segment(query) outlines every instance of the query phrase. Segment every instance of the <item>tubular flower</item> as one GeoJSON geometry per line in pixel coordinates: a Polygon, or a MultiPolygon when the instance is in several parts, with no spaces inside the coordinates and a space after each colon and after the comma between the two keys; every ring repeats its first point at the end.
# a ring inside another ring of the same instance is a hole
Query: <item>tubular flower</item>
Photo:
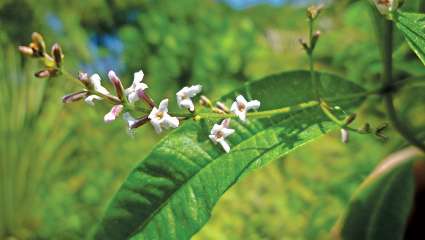
{"type": "Polygon", "coordinates": [[[247,111],[248,111],[252,109],[256,110],[257,109],[260,107],[260,101],[256,100],[249,101],[249,103],[242,95],[238,95],[240,96],[237,96],[236,100],[232,105],[230,111],[237,115],[240,119],[240,120],[245,122],[246,121],[246,117],[247,111]]]}
{"type": "MultiPolygon", "coordinates": [[[[93,74],[89,79],[89,83],[91,88],[95,91],[104,95],[108,95],[110,94],[108,90],[101,85],[101,79],[99,75],[97,74],[93,74]]],[[[95,95],[90,95],[85,98],[85,102],[93,106],[94,104],[94,100],[101,100],[102,98],[102,97],[95,95]]]]}
{"type": "Polygon", "coordinates": [[[135,73],[134,74],[134,78],[133,82],[131,86],[125,90],[125,95],[126,95],[129,102],[132,103],[133,103],[141,99],[141,97],[139,96],[143,95],[143,91],[149,87],[144,83],[142,83],[142,82],[144,75],[143,71],[141,70],[135,73]]]}
{"type": "Polygon", "coordinates": [[[349,133],[347,129],[342,128],[341,131],[341,139],[342,143],[346,143],[344,144],[348,143],[349,139],[349,133]]]}
{"type": "Polygon", "coordinates": [[[173,117],[168,114],[168,99],[163,99],[160,103],[158,108],[154,107],[148,117],[152,125],[157,133],[161,133],[163,129],[166,129],[170,127],[175,128],[179,127],[179,121],[177,117],[173,117]]]}
{"type": "Polygon", "coordinates": [[[110,112],[107,113],[104,117],[104,121],[107,123],[109,123],[115,120],[121,113],[123,109],[123,105],[119,104],[121,105],[115,105],[111,108],[110,112]]]}
{"type": "Polygon", "coordinates": [[[216,124],[215,123],[213,127],[209,136],[209,137],[213,142],[215,144],[219,143],[227,154],[230,150],[230,146],[225,140],[227,137],[235,132],[235,130],[229,128],[230,123],[230,119],[224,119],[221,123],[220,125],[216,124]]]}
{"type": "Polygon", "coordinates": [[[194,104],[191,98],[192,98],[202,91],[202,86],[200,85],[194,85],[190,87],[185,87],[180,90],[180,91],[176,93],[177,98],[177,102],[180,108],[185,108],[192,112],[194,111],[194,104]]]}

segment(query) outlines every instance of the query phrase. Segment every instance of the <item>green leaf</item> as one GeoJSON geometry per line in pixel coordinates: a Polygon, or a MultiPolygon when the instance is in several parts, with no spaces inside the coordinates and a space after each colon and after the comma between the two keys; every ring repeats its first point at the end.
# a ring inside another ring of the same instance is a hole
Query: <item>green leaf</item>
{"type": "Polygon", "coordinates": [[[398,29],[402,32],[410,47],[415,52],[425,66],[425,14],[415,13],[410,13],[399,11],[394,14],[394,20],[398,29]]]}
{"type": "MultiPolygon", "coordinates": [[[[237,131],[228,140],[233,149],[226,155],[219,146],[212,143],[208,138],[213,122],[207,121],[195,122],[189,121],[165,137],[153,150],[133,171],[115,196],[95,233],[95,239],[188,239],[202,227],[209,219],[214,206],[221,196],[249,170],[260,167],[270,161],[280,157],[337,127],[325,118],[318,107],[314,107],[266,118],[251,120],[245,124],[233,119],[231,125],[237,131]]],[[[240,89],[222,98],[227,105],[240,93],[249,99],[257,99],[261,101],[261,111],[291,106],[314,100],[309,71],[298,71],[275,75],[247,84],[240,89]]],[[[350,82],[329,74],[317,74],[321,86],[319,90],[321,96],[326,99],[345,97],[349,94],[362,95],[363,89],[350,82]]],[[[360,97],[331,102],[347,110],[358,106],[364,98],[360,97]]]]}
{"type": "Polygon", "coordinates": [[[407,221],[412,207],[414,194],[414,178],[412,169],[413,155],[418,154],[418,150],[412,148],[408,148],[397,153],[391,156],[378,167],[362,184],[353,195],[347,211],[343,217],[336,225],[334,234],[338,235],[338,239],[351,240],[363,239],[366,240],[399,240],[403,239],[407,221]]]}

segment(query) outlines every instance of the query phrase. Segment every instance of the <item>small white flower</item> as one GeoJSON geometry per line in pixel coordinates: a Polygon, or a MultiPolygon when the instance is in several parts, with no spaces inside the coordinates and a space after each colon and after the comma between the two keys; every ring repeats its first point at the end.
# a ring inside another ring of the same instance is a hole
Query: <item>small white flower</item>
{"type": "Polygon", "coordinates": [[[109,123],[115,120],[119,116],[123,109],[123,105],[119,104],[121,105],[114,105],[110,111],[104,117],[104,121],[107,123],[109,123]]]}
{"type": "Polygon", "coordinates": [[[216,124],[215,123],[213,127],[209,136],[209,137],[213,142],[215,144],[219,143],[227,154],[230,150],[230,146],[225,140],[227,137],[235,132],[235,130],[229,128],[230,120],[231,119],[224,119],[221,123],[220,125],[216,124]]]}
{"type": "Polygon", "coordinates": [[[257,109],[260,107],[260,101],[256,100],[249,101],[249,103],[242,95],[238,95],[240,96],[237,96],[236,100],[232,105],[230,111],[237,115],[240,119],[242,121],[246,121],[246,117],[247,111],[251,110],[252,109],[256,110],[257,109]]]}
{"type": "MultiPolygon", "coordinates": [[[[101,85],[101,79],[99,75],[97,74],[93,74],[89,79],[90,83],[94,90],[95,91],[105,95],[109,95],[110,94],[108,90],[101,85]]],[[[90,105],[94,106],[94,100],[100,100],[103,98],[96,95],[90,95],[85,98],[85,102],[89,104],[90,105]]]]}
{"type": "Polygon", "coordinates": [[[125,90],[125,95],[126,95],[129,102],[132,103],[133,103],[139,100],[140,98],[138,92],[146,89],[149,87],[144,83],[142,83],[142,82],[144,75],[143,71],[141,70],[135,73],[134,74],[134,78],[133,82],[131,86],[125,90]]]}
{"type": "Polygon", "coordinates": [[[376,6],[378,10],[381,14],[386,15],[395,10],[398,8],[399,2],[398,0],[372,0],[372,1],[376,6]]]}
{"type": "Polygon", "coordinates": [[[185,87],[180,90],[180,91],[176,93],[177,98],[177,102],[180,108],[185,108],[191,110],[189,111],[194,111],[194,104],[191,98],[192,98],[202,91],[202,86],[200,85],[196,85],[189,87],[185,87]]]}
{"type": "Polygon", "coordinates": [[[163,99],[160,103],[158,108],[154,107],[148,117],[152,125],[157,133],[161,133],[162,129],[166,129],[170,127],[175,128],[179,126],[179,122],[178,118],[174,117],[171,117],[168,113],[168,99],[163,99]]]}

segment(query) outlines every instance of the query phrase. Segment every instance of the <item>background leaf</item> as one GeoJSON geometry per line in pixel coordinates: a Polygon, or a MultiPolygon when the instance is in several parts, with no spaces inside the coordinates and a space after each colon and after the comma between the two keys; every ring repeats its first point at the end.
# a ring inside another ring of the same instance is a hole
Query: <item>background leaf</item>
{"type": "MultiPolygon", "coordinates": [[[[232,149],[229,154],[224,154],[220,148],[209,141],[208,136],[212,122],[187,123],[170,134],[158,144],[150,154],[132,172],[114,198],[105,216],[95,234],[95,239],[123,239],[133,237],[137,239],[187,239],[200,229],[207,221],[215,204],[223,193],[236,182],[247,169],[259,167],[271,160],[275,159],[327,132],[335,127],[332,123],[328,122],[317,108],[314,108],[264,119],[250,121],[247,125],[234,120],[231,125],[237,131],[229,139],[232,149]]],[[[229,103],[236,95],[241,93],[251,99],[259,99],[262,103],[262,110],[273,109],[286,106],[291,106],[314,99],[311,92],[311,83],[308,72],[300,71],[271,76],[249,84],[223,98],[224,102],[229,103]]],[[[359,87],[334,75],[320,74],[319,78],[322,86],[320,90],[321,96],[328,98],[343,96],[349,93],[358,93],[364,91],[359,87]]],[[[335,103],[345,109],[359,105],[362,99],[340,101],[335,103]]]]}
{"type": "Polygon", "coordinates": [[[398,29],[402,32],[406,39],[409,45],[412,49],[417,55],[419,57],[423,64],[425,64],[425,14],[414,13],[410,13],[399,11],[394,15],[394,20],[398,29]]]}
{"type": "Polygon", "coordinates": [[[367,178],[354,194],[347,211],[342,220],[336,225],[335,232],[341,239],[348,240],[354,239],[377,240],[381,239],[390,240],[394,240],[403,239],[405,231],[407,219],[412,208],[414,192],[414,178],[412,168],[412,158],[420,152],[414,148],[408,148],[387,157],[389,158],[378,166],[374,172],[367,178]]]}

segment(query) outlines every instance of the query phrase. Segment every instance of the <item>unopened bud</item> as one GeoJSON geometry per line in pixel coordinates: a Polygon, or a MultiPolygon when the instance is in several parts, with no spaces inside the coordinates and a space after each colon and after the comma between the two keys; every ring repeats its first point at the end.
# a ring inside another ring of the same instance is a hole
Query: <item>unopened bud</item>
{"type": "Polygon", "coordinates": [[[139,127],[143,125],[149,121],[149,120],[148,116],[144,116],[144,117],[137,119],[130,125],[132,126],[129,126],[129,129],[134,129],[139,127]]]}
{"type": "Polygon", "coordinates": [[[224,114],[227,113],[222,110],[216,107],[213,107],[212,110],[214,113],[223,114],[224,114]]]}
{"type": "Polygon", "coordinates": [[[144,101],[152,108],[156,106],[155,102],[153,100],[143,89],[139,89],[137,92],[138,97],[144,101]]]}
{"type": "Polygon", "coordinates": [[[35,31],[32,35],[32,41],[35,45],[36,50],[38,51],[41,56],[43,56],[46,51],[46,46],[43,38],[41,34],[36,32],[35,31]]]}
{"type": "Polygon", "coordinates": [[[69,103],[79,101],[86,97],[87,97],[88,93],[87,91],[82,91],[78,92],[72,93],[63,97],[62,100],[63,103],[69,103]]]}
{"type": "Polygon", "coordinates": [[[308,52],[310,51],[310,48],[305,40],[301,38],[299,38],[298,41],[305,51],[308,52]]]}
{"type": "Polygon", "coordinates": [[[311,51],[313,51],[315,48],[317,44],[319,38],[321,34],[321,33],[319,30],[315,32],[312,37],[311,47],[311,51]]]}
{"type": "Polygon", "coordinates": [[[352,114],[351,114],[347,117],[346,118],[344,121],[344,125],[348,125],[352,123],[356,118],[356,114],[354,113],[352,114]]]}
{"type": "Polygon", "coordinates": [[[35,77],[40,78],[46,78],[50,77],[52,72],[49,70],[42,70],[40,71],[35,73],[35,77]]]}
{"type": "Polygon", "coordinates": [[[199,102],[201,106],[212,108],[212,104],[211,102],[206,96],[202,95],[200,98],[199,102]]]}
{"type": "Polygon", "coordinates": [[[229,113],[230,111],[227,106],[223,103],[219,101],[216,103],[217,108],[221,110],[226,113],[229,113]]]}
{"type": "Polygon", "coordinates": [[[347,142],[348,144],[349,138],[349,131],[346,129],[342,128],[341,131],[341,141],[346,144],[347,142]]]}
{"type": "Polygon", "coordinates": [[[23,54],[31,57],[34,56],[34,51],[31,47],[23,46],[19,46],[18,48],[21,53],[23,54]]]}
{"type": "Polygon", "coordinates": [[[122,100],[124,99],[124,89],[121,81],[115,73],[114,71],[109,71],[108,76],[110,80],[114,86],[116,91],[116,93],[119,99],[122,100]]]}
{"type": "Polygon", "coordinates": [[[83,72],[79,72],[78,77],[78,78],[83,84],[87,89],[91,89],[92,88],[90,80],[88,74],[83,72]]]}
{"type": "Polygon", "coordinates": [[[316,5],[310,6],[307,10],[307,17],[311,20],[315,20],[319,15],[324,6],[322,4],[320,5],[316,5]]]}
{"type": "Polygon", "coordinates": [[[63,54],[61,48],[59,44],[55,43],[52,47],[52,54],[54,58],[55,64],[56,62],[56,67],[60,68],[62,62],[63,54]]]}

